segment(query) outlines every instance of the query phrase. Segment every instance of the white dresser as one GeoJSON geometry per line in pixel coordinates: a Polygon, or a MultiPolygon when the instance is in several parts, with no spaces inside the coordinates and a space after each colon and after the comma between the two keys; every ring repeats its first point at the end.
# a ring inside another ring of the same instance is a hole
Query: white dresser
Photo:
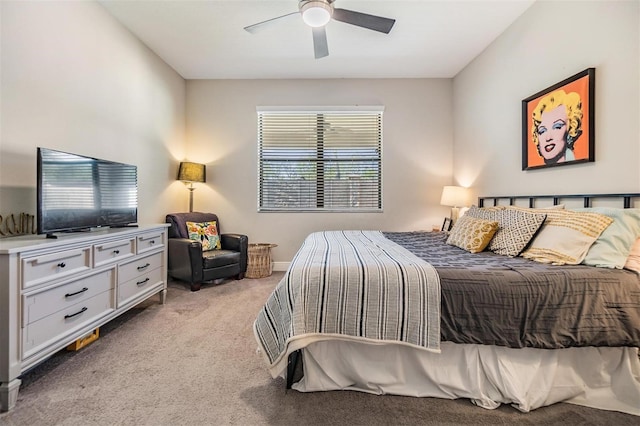
{"type": "Polygon", "coordinates": [[[19,376],[28,369],[142,301],[159,293],[161,303],[165,302],[167,283],[167,224],[113,229],[83,233],[61,234],[57,239],[47,239],[42,235],[0,239],[0,411],[8,411],[16,404],[20,382],[19,376]]]}

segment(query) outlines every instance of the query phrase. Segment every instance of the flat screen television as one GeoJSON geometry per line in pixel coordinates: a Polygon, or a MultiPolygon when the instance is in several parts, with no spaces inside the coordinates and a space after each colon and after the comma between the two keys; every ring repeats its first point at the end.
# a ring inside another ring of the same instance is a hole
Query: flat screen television
{"type": "Polygon", "coordinates": [[[123,227],[137,224],[137,166],[38,147],[37,154],[37,232],[55,238],[54,233],[90,230],[94,228],[109,227],[123,227]]]}

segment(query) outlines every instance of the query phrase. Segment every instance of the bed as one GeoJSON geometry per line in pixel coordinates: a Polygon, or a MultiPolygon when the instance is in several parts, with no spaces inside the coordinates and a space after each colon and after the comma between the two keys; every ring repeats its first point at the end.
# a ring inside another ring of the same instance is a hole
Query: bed
{"type": "Polygon", "coordinates": [[[625,258],[640,235],[640,210],[631,208],[640,194],[602,194],[553,197],[553,207],[566,198],[581,197],[585,207],[562,212],[558,209],[535,209],[535,200],[547,197],[480,197],[477,208],[461,218],[450,232],[329,231],[309,234],[283,278],[265,304],[254,324],[255,337],[273,376],[287,378],[287,386],[303,392],[335,390],[353,390],[378,394],[394,394],[420,397],[467,398],[477,405],[489,409],[507,403],[524,412],[559,402],[565,402],[640,415],[640,274],[616,265],[598,265],[611,241],[626,248],[625,258]],[[463,244],[453,244],[463,228],[463,220],[474,225],[495,228],[484,248],[475,252],[463,244]],[[572,241],[575,233],[580,240],[562,253],[561,261],[546,258],[549,240],[572,241]],[[624,208],[592,208],[592,199],[622,199],[624,208]],[[506,230],[518,227],[515,240],[504,246],[506,230]],[[520,198],[529,198],[529,207],[514,207],[520,198]],[[593,222],[583,223],[585,218],[603,221],[597,231],[593,222]],[[528,239],[521,235],[522,229],[530,227],[528,239]],[[303,372],[294,383],[296,367],[303,372]],[[583,233],[574,232],[577,226],[583,226],[583,233]],[[511,221],[516,216],[526,222],[511,221]],[[498,205],[506,198],[508,206],[498,205]],[[489,199],[494,206],[483,206],[489,199]]]}

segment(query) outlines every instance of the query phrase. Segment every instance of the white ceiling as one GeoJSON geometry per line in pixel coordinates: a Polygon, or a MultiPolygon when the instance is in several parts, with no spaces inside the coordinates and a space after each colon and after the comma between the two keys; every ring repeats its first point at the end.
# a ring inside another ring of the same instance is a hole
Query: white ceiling
{"type": "Polygon", "coordinates": [[[311,29],[304,24],[299,15],[279,20],[256,34],[251,34],[242,29],[246,26],[297,11],[298,0],[273,1],[215,0],[98,0],[112,15],[186,79],[363,78],[450,78],[456,75],[527,9],[536,0],[335,0],[335,7],[396,19],[396,23],[388,35],[332,20],[326,27],[330,56],[318,60],[314,59],[311,29]]]}

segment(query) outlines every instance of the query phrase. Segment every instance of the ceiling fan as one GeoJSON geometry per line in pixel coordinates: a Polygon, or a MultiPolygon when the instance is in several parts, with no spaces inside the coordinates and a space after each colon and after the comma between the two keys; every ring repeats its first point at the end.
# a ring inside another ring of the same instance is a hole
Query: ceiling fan
{"type": "Polygon", "coordinates": [[[304,22],[312,28],[315,58],[318,59],[329,55],[326,35],[325,26],[331,19],[368,29],[388,34],[391,30],[396,20],[345,9],[336,8],[332,5],[336,0],[300,0],[298,6],[299,10],[245,27],[243,28],[250,33],[254,33],[260,30],[276,21],[286,17],[301,14],[304,22]]]}

